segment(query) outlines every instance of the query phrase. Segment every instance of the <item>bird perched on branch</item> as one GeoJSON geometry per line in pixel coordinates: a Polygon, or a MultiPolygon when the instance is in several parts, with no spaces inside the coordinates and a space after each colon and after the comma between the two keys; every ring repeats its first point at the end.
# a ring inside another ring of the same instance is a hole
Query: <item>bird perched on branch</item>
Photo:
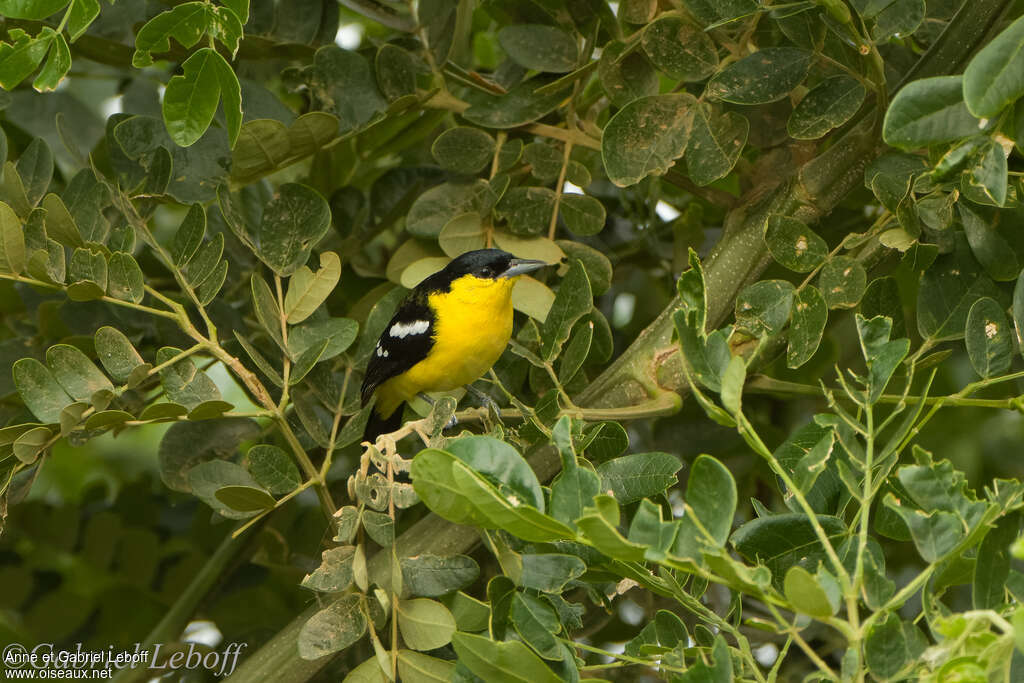
{"type": "Polygon", "coordinates": [[[394,431],[400,427],[403,403],[426,392],[446,391],[469,385],[488,371],[505,349],[512,333],[513,315],[511,292],[518,277],[548,265],[543,261],[517,258],[499,249],[482,249],[461,254],[438,272],[426,278],[410,292],[384,330],[370,358],[361,389],[361,399],[364,406],[376,394],[376,402],[363,438],[373,441],[379,434],[394,431]]]}

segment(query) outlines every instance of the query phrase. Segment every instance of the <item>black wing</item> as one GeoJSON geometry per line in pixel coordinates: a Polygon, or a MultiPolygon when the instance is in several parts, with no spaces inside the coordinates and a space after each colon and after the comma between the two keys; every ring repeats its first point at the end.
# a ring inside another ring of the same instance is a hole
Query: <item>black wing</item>
{"type": "Polygon", "coordinates": [[[427,302],[427,296],[417,288],[402,303],[382,333],[370,357],[361,389],[361,400],[363,405],[368,403],[376,387],[391,378],[404,372],[425,358],[434,344],[434,314],[427,302]]]}

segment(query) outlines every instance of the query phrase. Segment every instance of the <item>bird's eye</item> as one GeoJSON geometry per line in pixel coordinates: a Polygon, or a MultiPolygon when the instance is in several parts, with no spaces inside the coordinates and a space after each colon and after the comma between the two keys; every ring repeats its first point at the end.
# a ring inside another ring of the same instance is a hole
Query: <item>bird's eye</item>
{"type": "Polygon", "coordinates": [[[494,276],[494,272],[492,268],[488,266],[484,266],[480,271],[481,275],[485,278],[490,278],[494,276]]]}

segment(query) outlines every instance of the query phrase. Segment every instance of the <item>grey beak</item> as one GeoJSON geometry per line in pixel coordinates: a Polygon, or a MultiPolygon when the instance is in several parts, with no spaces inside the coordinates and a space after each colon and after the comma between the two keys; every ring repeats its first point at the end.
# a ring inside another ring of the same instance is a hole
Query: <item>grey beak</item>
{"type": "Polygon", "coordinates": [[[510,278],[532,272],[548,265],[545,261],[530,259],[514,259],[510,260],[510,265],[501,275],[501,277],[510,278]]]}

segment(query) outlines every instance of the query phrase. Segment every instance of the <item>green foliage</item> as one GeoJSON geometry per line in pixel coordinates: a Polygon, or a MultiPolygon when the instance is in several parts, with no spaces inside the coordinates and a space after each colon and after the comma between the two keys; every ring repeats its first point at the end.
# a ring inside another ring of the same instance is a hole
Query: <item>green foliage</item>
{"type": "Polygon", "coordinates": [[[1012,457],[1021,438],[1021,331],[1024,327],[1021,157],[1024,145],[1023,17],[1012,2],[808,2],[455,2],[177,2],[9,0],[0,14],[0,367],[0,500],[0,634],[10,641],[124,647],[142,641],[175,645],[192,619],[212,620],[228,641],[249,644],[234,680],[477,681],[675,680],[1016,680],[1021,674],[1024,635],[1021,470],[1012,457]],[[514,284],[517,326],[508,350],[476,387],[488,397],[482,408],[453,391],[411,404],[399,431],[360,444],[369,413],[358,392],[367,361],[405,291],[464,252],[492,246],[552,265],[514,284]],[[335,44],[340,26],[363,37],[358,47],[335,44]]]}

